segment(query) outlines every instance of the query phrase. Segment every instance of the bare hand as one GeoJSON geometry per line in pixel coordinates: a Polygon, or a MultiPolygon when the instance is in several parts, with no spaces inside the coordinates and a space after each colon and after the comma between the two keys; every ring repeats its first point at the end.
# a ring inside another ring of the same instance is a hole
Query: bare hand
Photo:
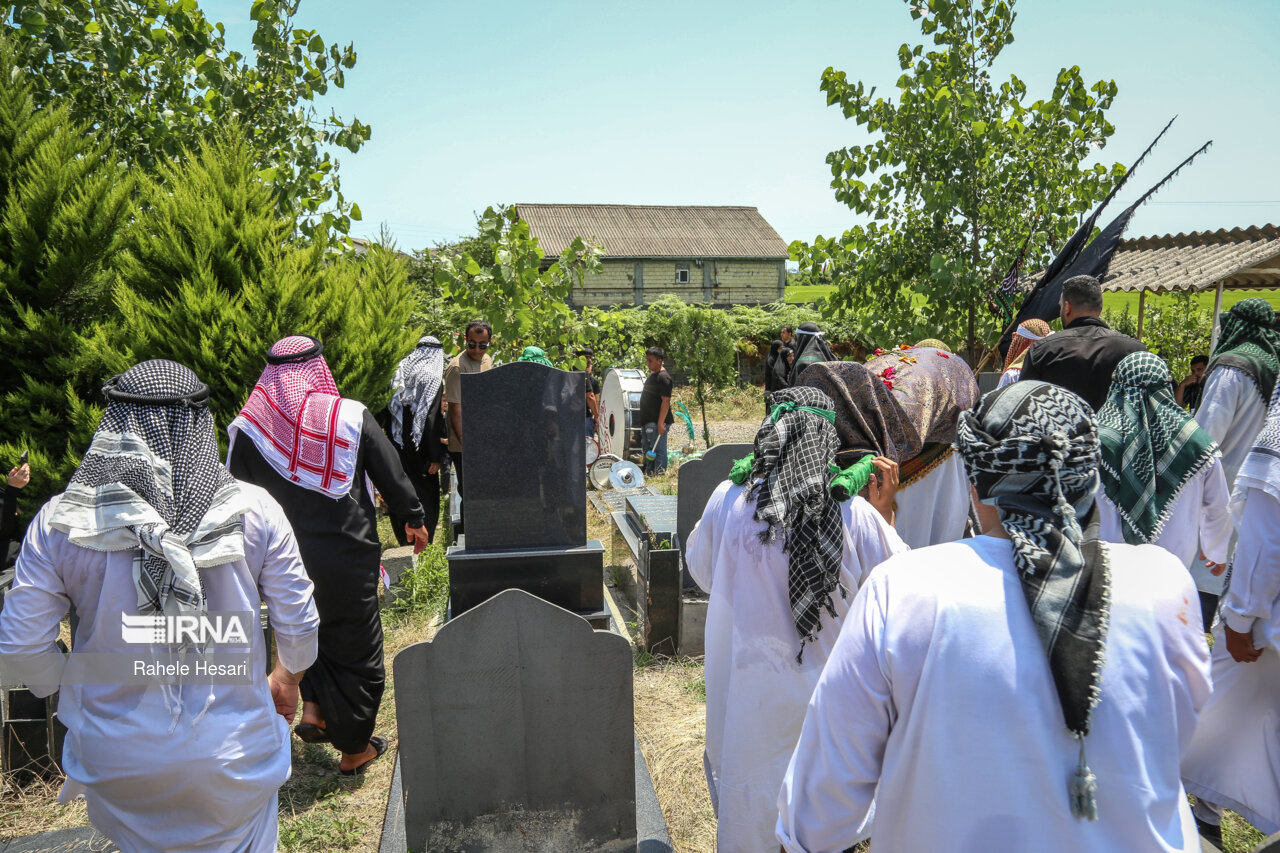
{"type": "Polygon", "coordinates": [[[1234,660],[1241,663],[1248,663],[1256,661],[1261,654],[1263,650],[1254,648],[1251,633],[1240,633],[1233,630],[1228,626],[1223,624],[1225,634],[1227,650],[1234,660]]]}
{"type": "Polygon", "coordinates": [[[431,462],[428,467],[428,475],[434,475],[438,473],[441,467],[440,463],[436,462],[431,462]]]}
{"type": "Polygon", "coordinates": [[[659,435],[664,435],[667,430],[667,424],[664,422],[659,422],[657,425],[657,430],[659,435]]]}
{"type": "Polygon", "coordinates": [[[294,721],[300,696],[298,684],[301,679],[301,674],[290,673],[278,664],[268,676],[268,683],[276,712],[290,724],[294,721]]]}
{"type": "Polygon", "coordinates": [[[1205,564],[1212,576],[1218,577],[1224,573],[1228,565],[1224,563],[1215,563],[1206,559],[1205,564]]]}
{"type": "Polygon", "coordinates": [[[424,526],[412,527],[406,524],[406,532],[409,544],[425,546],[430,543],[430,535],[424,526]]]}
{"type": "Polygon", "coordinates": [[[30,467],[27,462],[10,470],[7,481],[8,485],[20,489],[25,487],[30,481],[30,467]]]}
{"type": "Polygon", "coordinates": [[[899,465],[888,457],[878,456],[872,462],[877,470],[873,472],[868,484],[869,502],[892,525],[894,521],[894,498],[899,485],[899,465]]]}

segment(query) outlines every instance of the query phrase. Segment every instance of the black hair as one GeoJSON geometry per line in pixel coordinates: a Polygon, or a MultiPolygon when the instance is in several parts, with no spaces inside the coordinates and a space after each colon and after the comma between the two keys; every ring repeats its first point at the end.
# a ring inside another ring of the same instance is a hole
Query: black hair
{"type": "Polygon", "coordinates": [[[1208,355],[1201,354],[1191,358],[1190,365],[1193,369],[1198,364],[1208,364],[1209,360],[1208,355]]]}
{"type": "Polygon", "coordinates": [[[780,332],[785,332],[789,333],[794,334],[794,330],[790,325],[785,325],[781,327],[780,332]]]}
{"type": "Polygon", "coordinates": [[[490,325],[488,322],[481,320],[470,321],[465,329],[464,336],[469,334],[474,330],[481,330],[487,334],[491,339],[492,335],[492,330],[490,325]]]}
{"type": "Polygon", "coordinates": [[[653,356],[661,360],[665,360],[665,351],[659,346],[652,346],[645,350],[645,356],[653,356]]]}
{"type": "Polygon", "coordinates": [[[1101,286],[1097,278],[1087,275],[1078,275],[1067,279],[1062,286],[1062,299],[1079,310],[1100,312],[1103,306],[1101,286]]]}

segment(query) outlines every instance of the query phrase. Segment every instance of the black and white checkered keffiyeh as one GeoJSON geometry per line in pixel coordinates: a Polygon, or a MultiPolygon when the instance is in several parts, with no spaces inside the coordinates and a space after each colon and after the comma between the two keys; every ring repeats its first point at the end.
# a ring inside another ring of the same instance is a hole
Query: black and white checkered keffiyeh
{"type": "Polygon", "coordinates": [[[400,362],[392,380],[393,395],[388,407],[392,420],[392,439],[398,447],[404,448],[403,425],[403,409],[408,406],[412,414],[412,441],[415,448],[421,443],[425,422],[432,403],[441,386],[444,366],[444,356],[441,342],[433,336],[424,336],[419,341],[414,350],[400,362]]]}
{"type": "Polygon", "coordinates": [[[73,544],[99,551],[140,550],[133,567],[140,613],[175,613],[207,609],[198,567],[221,565],[244,557],[242,515],[247,507],[241,489],[220,462],[214,423],[207,406],[208,388],[188,368],[168,360],[145,361],[108,381],[103,390],[108,401],[102,420],[82,461],[50,516],[50,525],[66,533],[73,544]]]}
{"type": "MultiPolygon", "coordinates": [[[[797,409],[781,416],[776,423],[767,418],[756,435],[748,498],[756,500],[755,519],[769,525],[760,535],[765,544],[781,540],[789,559],[788,589],[793,618],[801,640],[800,657],[805,643],[814,639],[821,626],[822,610],[836,618],[830,595],[838,588],[842,596],[849,594],[840,583],[843,548],[843,528],[839,507],[828,491],[831,475],[829,471],[840,442],[833,424],[817,414],[797,409]]],[[[779,390],[769,397],[771,407],[789,400],[800,406],[832,410],[832,400],[816,388],[796,387],[779,390]]]]}
{"type": "Polygon", "coordinates": [[[1078,395],[1046,382],[1024,380],[987,394],[976,409],[961,414],[957,444],[980,500],[1000,509],[1002,525],[1013,541],[1014,561],[1031,614],[1046,653],[1067,728],[1081,743],[1081,760],[1071,790],[1072,811],[1077,817],[1096,818],[1093,778],[1084,760],[1083,741],[1089,732],[1092,710],[1099,700],[1110,605],[1110,571],[1106,548],[1099,539],[1099,518],[1094,499],[1099,480],[1100,443],[1090,406],[1078,395]]]}

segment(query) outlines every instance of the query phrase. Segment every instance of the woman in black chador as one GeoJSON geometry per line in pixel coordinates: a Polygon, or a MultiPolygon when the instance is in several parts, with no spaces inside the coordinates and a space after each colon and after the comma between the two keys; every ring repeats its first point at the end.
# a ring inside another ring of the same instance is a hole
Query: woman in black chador
{"type": "Polygon", "coordinates": [[[426,541],[422,507],[400,463],[398,453],[362,404],[340,396],[318,341],[308,336],[291,336],[276,343],[267,354],[268,364],[242,410],[228,428],[231,441],[229,468],[236,478],[262,486],[281,504],[298,540],[302,560],[313,583],[320,617],[319,655],[300,685],[305,710],[295,732],[306,742],[330,742],[342,753],[339,768],[344,775],[360,773],[386,749],[387,742],[373,733],[385,681],[378,601],[380,549],[372,496],[365,479],[371,480],[396,515],[404,519],[410,539],[426,541]]]}

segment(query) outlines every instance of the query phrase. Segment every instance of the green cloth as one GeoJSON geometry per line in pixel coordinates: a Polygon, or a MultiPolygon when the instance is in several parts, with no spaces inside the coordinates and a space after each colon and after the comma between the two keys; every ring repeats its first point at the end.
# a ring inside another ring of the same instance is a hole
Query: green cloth
{"type": "Polygon", "coordinates": [[[1096,416],[1101,447],[1100,475],[1105,493],[1120,512],[1124,537],[1129,544],[1152,543],[1159,535],[1181,488],[1212,459],[1219,446],[1176,401],[1170,389],[1171,377],[1167,366],[1160,357],[1145,351],[1130,354],[1117,364],[1107,400],[1096,416]]]}
{"type": "MultiPolygon", "coordinates": [[[[866,488],[874,468],[874,455],[867,455],[853,465],[843,469],[833,463],[829,464],[829,473],[834,475],[829,485],[829,489],[833,498],[840,502],[846,501],[866,488]]],[[[749,478],[754,464],[754,452],[734,462],[728,478],[736,485],[744,485],[749,478]]]]}
{"type": "Polygon", "coordinates": [[[800,405],[791,400],[785,400],[770,408],[769,421],[776,423],[784,415],[790,412],[797,411],[810,412],[823,418],[834,425],[836,416],[834,411],[808,406],[800,405]]]}
{"type": "Polygon", "coordinates": [[[1280,333],[1274,327],[1274,311],[1266,300],[1261,298],[1249,298],[1238,303],[1222,316],[1219,341],[1206,372],[1206,383],[1210,372],[1221,366],[1237,368],[1251,377],[1256,384],[1264,402],[1269,403],[1280,368],[1280,333]]]}
{"type": "Polygon", "coordinates": [[[527,346],[523,351],[518,361],[523,362],[531,362],[544,365],[548,367],[555,367],[546,356],[545,352],[540,348],[536,346],[527,346]]]}

